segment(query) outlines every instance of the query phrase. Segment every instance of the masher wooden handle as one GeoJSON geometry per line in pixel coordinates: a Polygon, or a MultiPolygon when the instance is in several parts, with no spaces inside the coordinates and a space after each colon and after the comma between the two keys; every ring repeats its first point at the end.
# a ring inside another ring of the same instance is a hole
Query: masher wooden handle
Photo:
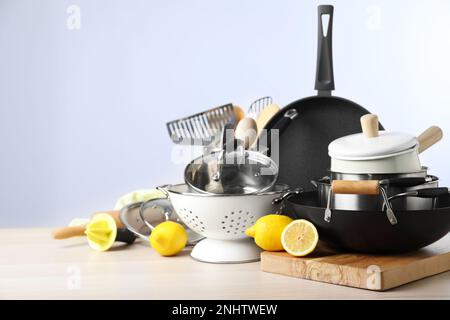
{"type": "Polygon", "coordinates": [[[442,139],[443,135],[443,133],[442,129],[437,126],[431,126],[420,135],[417,138],[419,142],[419,153],[421,153],[429,148],[435,144],[442,139]]]}
{"type": "Polygon", "coordinates": [[[80,225],[82,226],[71,226],[59,228],[52,231],[53,238],[56,239],[65,239],[73,237],[81,236],[85,236],[85,232],[86,226],[84,225],[80,225]]]}
{"type": "Polygon", "coordinates": [[[368,114],[361,117],[360,120],[363,133],[366,138],[371,138],[378,137],[379,135],[379,125],[378,116],[374,114],[368,114]]]}
{"type": "Polygon", "coordinates": [[[338,194],[346,194],[369,195],[380,195],[380,186],[378,180],[364,180],[360,181],[340,180],[333,180],[331,186],[333,193],[338,194]]]}

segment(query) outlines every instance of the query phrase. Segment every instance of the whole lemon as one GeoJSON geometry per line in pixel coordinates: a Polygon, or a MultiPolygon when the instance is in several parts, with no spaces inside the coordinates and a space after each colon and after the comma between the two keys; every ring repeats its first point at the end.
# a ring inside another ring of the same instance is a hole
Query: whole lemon
{"type": "Polygon", "coordinates": [[[283,215],[274,214],[270,214],[262,217],[256,221],[256,222],[253,226],[246,230],[247,235],[254,238],[257,245],[264,250],[269,251],[282,251],[283,248],[281,240],[281,236],[284,229],[287,225],[293,221],[291,218],[283,215]]]}
{"type": "Polygon", "coordinates": [[[152,231],[149,239],[151,245],[160,255],[165,256],[171,256],[175,255],[181,251],[186,245],[188,237],[185,228],[181,224],[171,221],[166,221],[157,225],[152,231]]]}

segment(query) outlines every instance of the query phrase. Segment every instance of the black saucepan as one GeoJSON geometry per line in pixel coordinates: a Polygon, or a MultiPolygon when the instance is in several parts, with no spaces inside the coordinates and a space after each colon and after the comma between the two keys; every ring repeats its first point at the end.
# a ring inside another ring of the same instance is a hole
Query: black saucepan
{"type": "Polygon", "coordinates": [[[318,92],[317,96],[308,97],[294,102],[285,107],[269,121],[259,139],[260,146],[266,144],[272,157],[279,162],[279,181],[295,187],[301,187],[305,189],[312,189],[310,180],[325,176],[330,166],[330,160],[328,154],[328,144],[338,138],[361,131],[360,122],[361,116],[369,113],[365,108],[349,100],[331,95],[335,87],[334,82],[332,51],[332,38],[333,6],[321,4],[318,8],[318,49],[315,88],[318,92]],[[329,17],[328,27],[323,28],[324,15],[329,17]],[[279,134],[279,140],[276,139],[276,134],[279,134]]]}
{"type": "MultiPolygon", "coordinates": [[[[385,254],[406,252],[415,250],[431,244],[443,237],[450,231],[450,196],[447,188],[447,193],[438,197],[436,208],[432,210],[406,211],[395,211],[398,223],[393,226],[386,218],[385,212],[379,211],[358,211],[332,210],[332,216],[330,222],[324,221],[325,208],[319,207],[318,192],[307,192],[291,196],[284,200],[285,206],[285,213],[296,219],[306,219],[310,221],[317,227],[320,239],[330,245],[347,250],[368,253],[380,253],[385,254]]],[[[442,195],[443,188],[438,188],[438,193],[442,195]]],[[[436,194],[429,193],[428,196],[435,196],[436,194]]]]}

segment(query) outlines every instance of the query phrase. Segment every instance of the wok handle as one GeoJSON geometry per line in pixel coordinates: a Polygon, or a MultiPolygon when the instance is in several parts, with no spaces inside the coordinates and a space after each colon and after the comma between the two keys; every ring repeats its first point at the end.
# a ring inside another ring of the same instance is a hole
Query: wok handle
{"type": "Polygon", "coordinates": [[[318,8],[318,41],[317,58],[316,75],[315,88],[318,92],[318,96],[330,96],[332,91],[335,89],[334,80],[332,50],[332,29],[334,8],[330,5],[320,5],[318,8]],[[327,27],[324,23],[324,17],[329,16],[329,18],[327,27]],[[325,33],[324,30],[325,26],[327,29],[325,33]]]}
{"type": "Polygon", "coordinates": [[[449,188],[444,187],[441,187],[437,188],[429,188],[416,190],[408,192],[402,193],[392,196],[388,199],[388,203],[389,202],[398,198],[407,197],[429,198],[433,198],[442,196],[450,194],[449,193],[449,188]]]}
{"type": "Polygon", "coordinates": [[[432,176],[428,177],[412,177],[396,178],[392,178],[379,181],[381,185],[385,186],[406,187],[406,188],[421,185],[429,182],[436,181],[437,181],[437,177],[432,176]]]}
{"type": "Polygon", "coordinates": [[[421,153],[429,148],[435,144],[442,139],[443,135],[443,133],[442,129],[437,126],[431,126],[421,134],[417,137],[419,144],[419,153],[421,153]]]}
{"type": "Polygon", "coordinates": [[[415,197],[426,198],[432,198],[450,194],[449,193],[449,189],[445,187],[440,187],[438,188],[430,188],[415,190],[414,192],[415,194],[414,195],[415,197]]]}
{"type": "Polygon", "coordinates": [[[334,194],[346,194],[369,195],[380,195],[380,185],[378,180],[351,181],[349,180],[333,180],[331,186],[332,190],[334,194]]]}

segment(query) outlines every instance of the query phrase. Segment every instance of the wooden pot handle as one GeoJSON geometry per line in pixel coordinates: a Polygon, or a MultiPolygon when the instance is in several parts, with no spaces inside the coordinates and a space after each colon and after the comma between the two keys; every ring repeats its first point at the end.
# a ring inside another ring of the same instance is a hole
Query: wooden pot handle
{"type": "Polygon", "coordinates": [[[350,181],[350,180],[333,180],[331,186],[333,193],[338,194],[346,194],[369,195],[380,195],[380,188],[379,181],[377,180],[350,181]]]}
{"type": "Polygon", "coordinates": [[[374,114],[368,114],[361,117],[360,120],[363,133],[366,138],[371,138],[378,137],[379,135],[379,125],[378,116],[374,114]]]}
{"type": "Polygon", "coordinates": [[[418,152],[421,153],[429,148],[435,144],[442,139],[443,135],[443,133],[442,129],[437,126],[431,126],[420,135],[417,137],[419,144],[419,148],[418,152]]]}

